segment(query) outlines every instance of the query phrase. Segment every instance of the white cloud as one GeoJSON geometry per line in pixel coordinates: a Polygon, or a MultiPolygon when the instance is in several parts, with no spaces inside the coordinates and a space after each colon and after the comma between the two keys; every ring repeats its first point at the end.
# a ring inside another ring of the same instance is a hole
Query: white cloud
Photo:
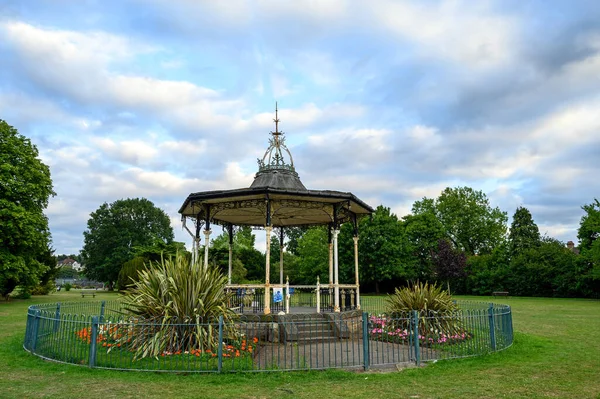
{"type": "Polygon", "coordinates": [[[508,63],[514,57],[514,46],[516,22],[512,18],[496,14],[483,3],[452,1],[443,1],[439,3],[413,3],[382,0],[375,7],[370,7],[379,25],[400,39],[412,41],[418,45],[417,53],[425,57],[441,58],[466,65],[470,68],[495,67],[508,63]]]}
{"type": "Polygon", "coordinates": [[[146,163],[156,157],[158,153],[157,149],[153,146],[142,140],[127,140],[116,142],[110,138],[100,137],[91,137],[91,143],[96,145],[106,156],[119,161],[130,163],[136,165],[146,163]]]}

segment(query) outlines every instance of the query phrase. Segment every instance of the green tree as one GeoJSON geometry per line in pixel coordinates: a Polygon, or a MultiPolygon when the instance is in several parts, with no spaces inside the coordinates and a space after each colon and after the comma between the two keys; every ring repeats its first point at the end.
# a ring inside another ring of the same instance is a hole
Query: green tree
{"type": "MultiPolygon", "coordinates": [[[[371,218],[363,218],[359,224],[359,241],[358,245],[359,255],[359,272],[361,285],[372,286],[378,294],[383,284],[389,284],[398,279],[403,280],[411,280],[418,277],[414,267],[415,259],[411,252],[411,248],[406,237],[403,229],[396,215],[391,212],[389,208],[379,205],[371,218]]],[[[352,243],[351,237],[340,234],[340,244],[345,246],[352,243]]],[[[354,275],[352,263],[351,275],[354,275]]],[[[348,256],[343,259],[354,259],[348,256]]]]}
{"type": "Polygon", "coordinates": [[[457,248],[463,251],[468,255],[491,253],[493,249],[505,240],[506,232],[507,215],[498,208],[492,208],[486,195],[481,191],[476,191],[469,187],[458,187],[456,188],[446,188],[437,199],[424,198],[420,201],[415,202],[412,209],[413,214],[417,215],[427,213],[433,214],[441,223],[445,231],[446,236],[453,244],[457,248]]]}
{"type": "Polygon", "coordinates": [[[420,214],[403,216],[401,223],[404,229],[405,235],[409,245],[409,251],[415,259],[416,278],[422,281],[426,281],[431,278],[433,269],[432,254],[437,250],[439,241],[445,238],[445,232],[441,222],[437,219],[433,213],[424,213],[420,214]]]}
{"type": "Polygon", "coordinates": [[[495,291],[512,291],[512,287],[509,285],[508,280],[510,274],[509,263],[509,249],[507,241],[498,246],[489,254],[470,256],[467,261],[467,277],[466,282],[467,288],[467,292],[476,295],[490,295],[495,291]]]}
{"type": "Polygon", "coordinates": [[[538,246],[525,249],[511,259],[509,272],[507,276],[507,281],[511,294],[522,296],[575,296],[580,293],[582,287],[578,287],[575,254],[566,248],[562,242],[552,238],[544,237],[538,246]]]}
{"type": "Polygon", "coordinates": [[[523,207],[518,207],[514,214],[510,229],[509,238],[510,251],[513,256],[517,255],[523,251],[530,248],[534,248],[540,245],[540,237],[539,228],[533,220],[532,216],[528,209],[523,207]]]}
{"type": "Polygon", "coordinates": [[[309,228],[304,226],[300,226],[298,227],[291,227],[285,228],[285,234],[287,239],[286,246],[287,252],[294,255],[297,255],[298,241],[309,228]]]}
{"type": "Polygon", "coordinates": [[[152,202],[144,198],[137,198],[133,199],[122,199],[109,204],[105,203],[92,213],[87,225],[88,229],[84,233],[84,246],[81,254],[85,267],[86,277],[109,283],[109,289],[112,289],[123,264],[133,258],[136,252],[136,247],[170,244],[173,240],[173,232],[169,218],[163,210],[154,206],[152,202]]]}
{"type": "Polygon", "coordinates": [[[80,274],[74,269],[70,266],[63,266],[59,268],[58,267],[58,271],[56,277],[60,279],[68,279],[77,278],[80,274]]]}
{"type": "Polygon", "coordinates": [[[580,250],[590,250],[598,240],[600,237],[600,201],[596,198],[593,203],[582,206],[582,208],[585,212],[581,219],[578,231],[578,237],[580,241],[580,250]]]}
{"type": "Polygon", "coordinates": [[[48,204],[49,197],[55,195],[49,169],[38,157],[38,150],[29,139],[19,134],[17,130],[4,121],[0,119],[0,282],[0,295],[7,297],[18,284],[29,287],[36,285],[48,268],[44,263],[45,254],[51,253],[50,244],[51,239],[47,218],[43,212],[48,204]]]}
{"type": "MultiPolygon", "coordinates": [[[[249,280],[254,281],[264,281],[265,256],[259,251],[255,249],[255,236],[251,228],[247,226],[242,226],[234,230],[233,248],[232,277],[232,283],[241,283],[249,280]]],[[[209,251],[209,262],[219,267],[226,276],[228,273],[229,245],[229,235],[227,231],[223,231],[221,234],[211,241],[211,248],[209,251]]]]}
{"type": "Polygon", "coordinates": [[[139,246],[134,248],[134,257],[123,264],[120,270],[117,281],[117,289],[124,290],[133,284],[139,277],[139,271],[143,269],[146,265],[151,266],[155,262],[160,262],[164,259],[168,259],[180,255],[191,259],[191,254],[185,248],[185,243],[173,241],[169,243],[162,241],[156,241],[151,245],[147,245],[139,246]]]}
{"type": "Polygon", "coordinates": [[[41,263],[46,266],[46,270],[41,275],[39,278],[39,282],[37,286],[34,290],[34,294],[39,295],[47,295],[55,289],[55,279],[59,273],[59,269],[57,263],[56,258],[53,254],[54,250],[48,247],[38,258],[41,263]]]}
{"type": "Polygon", "coordinates": [[[329,279],[329,260],[328,233],[323,226],[309,228],[298,241],[296,265],[294,273],[290,275],[290,283],[299,284],[316,284],[317,275],[322,283],[328,283],[329,279]]]}
{"type": "Polygon", "coordinates": [[[580,226],[578,230],[578,238],[580,242],[579,248],[581,256],[578,261],[582,266],[582,277],[589,286],[589,290],[599,294],[600,290],[600,201],[596,198],[593,203],[585,205],[581,208],[586,212],[581,219],[580,226]]]}

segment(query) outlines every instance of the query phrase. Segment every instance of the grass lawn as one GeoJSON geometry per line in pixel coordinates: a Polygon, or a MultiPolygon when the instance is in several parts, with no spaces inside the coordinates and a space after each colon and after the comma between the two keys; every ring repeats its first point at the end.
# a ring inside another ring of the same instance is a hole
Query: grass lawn
{"type": "MultiPolygon", "coordinates": [[[[101,292],[95,299],[81,298],[77,291],[56,293],[49,296],[0,303],[0,398],[162,398],[321,398],[503,398],[600,398],[600,301],[568,299],[526,298],[499,298],[495,301],[512,305],[515,334],[514,346],[505,351],[477,358],[436,362],[420,369],[414,368],[388,373],[361,373],[341,371],[197,375],[163,374],[148,372],[125,372],[96,370],[44,361],[22,350],[27,306],[33,303],[74,301],[93,301],[116,298],[116,294],[101,292]]],[[[463,299],[493,301],[484,297],[459,297],[463,299]]]]}

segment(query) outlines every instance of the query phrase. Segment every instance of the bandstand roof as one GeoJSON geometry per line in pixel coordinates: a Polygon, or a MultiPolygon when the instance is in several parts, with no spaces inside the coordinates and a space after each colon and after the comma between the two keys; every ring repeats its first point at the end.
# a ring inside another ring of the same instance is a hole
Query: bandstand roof
{"type": "Polygon", "coordinates": [[[259,169],[251,186],[247,188],[198,192],[190,194],[184,202],[179,211],[183,219],[187,217],[202,221],[208,218],[210,222],[222,225],[266,226],[268,213],[270,217],[270,225],[277,227],[283,227],[338,224],[354,220],[373,213],[374,209],[349,192],[326,190],[310,190],[305,188],[295,170],[291,153],[285,145],[283,133],[278,130],[277,108],[275,121],[276,129],[269,141],[269,147],[262,159],[258,159],[259,169]]]}

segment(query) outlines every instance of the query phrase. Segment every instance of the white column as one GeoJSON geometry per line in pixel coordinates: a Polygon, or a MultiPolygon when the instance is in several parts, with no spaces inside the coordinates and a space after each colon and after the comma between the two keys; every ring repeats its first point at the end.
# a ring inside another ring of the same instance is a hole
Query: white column
{"type": "MultiPolygon", "coordinates": [[[[332,291],[334,279],[333,281],[333,244],[332,240],[329,244],[329,287],[328,293],[329,291],[329,302],[328,304],[330,308],[333,304],[333,299],[332,295],[333,293],[332,291]]],[[[329,234],[333,234],[330,231],[329,234]]]]}
{"type": "Polygon", "coordinates": [[[320,313],[320,280],[319,276],[317,276],[316,293],[316,303],[317,313],[320,313]]]}
{"type": "Polygon", "coordinates": [[[265,289],[264,310],[264,314],[271,314],[270,307],[270,245],[271,239],[272,226],[266,226],[265,231],[266,229],[266,262],[265,267],[266,271],[265,282],[265,289]]]}
{"type": "Polygon", "coordinates": [[[283,245],[281,245],[281,240],[280,243],[280,284],[283,285],[283,274],[284,258],[284,254],[283,245]]]}
{"type": "Polygon", "coordinates": [[[354,242],[354,253],[355,275],[356,295],[356,299],[357,309],[361,310],[360,309],[360,299],[359,278],[359,266],[358,257],[358,241],[359,237],[358,236],[354,236],[353,238],[354,242]]]}
{"type": "Polygon", "coordinates": [[[340,312],[339,295],[339,279],[338,248],[338,238],[339,230],[335,229],[333,232],[333,237],[334,257],[333,261],[334,265],[334,293],[335,297],[334,306],[334,312],[340,312]]]}
{"type": "Polygon", "coordinates": [[[332,285],[334,281],[333,278],[333,242],[330,242],[329,245],[329,285],[332,285]]]}
{"type": "Polygon", "coordinates": [[[204,267],[205,269],[208,268],[208,260],[210,237],[211,230],[204,230],[205,238],[205,246],[204,263],[204,267]]]}

